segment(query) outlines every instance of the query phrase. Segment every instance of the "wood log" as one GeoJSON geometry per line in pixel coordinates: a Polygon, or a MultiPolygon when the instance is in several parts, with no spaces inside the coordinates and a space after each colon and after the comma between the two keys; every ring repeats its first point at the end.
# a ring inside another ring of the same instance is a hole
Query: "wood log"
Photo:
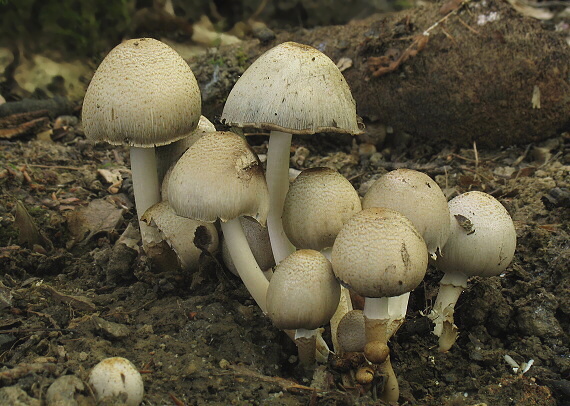
{"type": "Polygon", "coordinates": [[[322,27],[279,33],[274,41],[264,45],[258,40],[248,40],[236,45],[225,47],[189,62],[202,88],[204,104],[203,114],[214,119],[220,115],[227,95],[240,74],[263,52],[279,43],[289,40],[315,46],[337,63],[341,58],[349,58],[353,65],[343,72],[353,92],[359,114],[367,123],[380,123],[393,128],[396,134],[409,134],[417,140],[435,145],[445,141],[455,145],[493,147],[540,141],[570,129],[570,48],[560,33],[543,28],[540,22],[518,13],[505,0],[488,0],[484,2],[465,2],[442,21],[441,3],[394,13],[376,15],[341,26],[322,27]],[[438,21],[425,38],[421,34],[438,21]]]}

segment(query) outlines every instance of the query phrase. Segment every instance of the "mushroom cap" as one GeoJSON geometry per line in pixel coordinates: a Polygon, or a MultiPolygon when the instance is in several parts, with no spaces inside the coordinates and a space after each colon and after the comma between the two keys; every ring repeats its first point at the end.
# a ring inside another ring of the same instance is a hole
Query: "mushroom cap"
{"type": "Polygon", "coordinates": [[[345,222],[353,215],[361,210],[361,203],[358,194],[350,182],[337,171],[329,168],[319,167],[303,170],[290,186],[285,199],[282,217],[284,231],[295,247],[319,250],[332,246],[337,235],[345,222]]]}
{"type": "Polygon", "coordinates": [[[292,253],[277,265],[268,287],[267,294],[267,306],[268,314],[277,328],[282,329],[305,329],[310,330],[315,329],[329,322],[336,310],[340,299],[340,286],[335,278],[330,263],[323,254],[318,251],[303,249],[292,253]]]}
{"type": "MultiPolygon", "coordinates": [[[[242,216],[240,220],[243,230],[253,255],[262,271],[266,271],[275,266],[275,262],[271,247],[268,229],[250,217],[242,216]]],[[[238,275],[237,269],[236,269],[228,249],[226,240],[223,238],[221,251],[224,263],[233,274],[238,275]]]]}
{"type": "Polygon", "coordinates": [[[502,204],[492,196],[483,192],[474,191],[461,194],[449,201],[451,228],[451,234],[442,251],[442,255],[437,258],[436,267],[446,273],[461,273],[467,276],[494,276],[503,272],[513,259],[516,245],[516,231],[512,220],[509,214],[502,204]]]}
{"type": "Polygon", "coordinates": [[[194,142],[206,133],[216,131],[214,124],[209,121],[205,116],[200,116],[197,127],[191,132],[176,142],[171,143],[157,148],[155,152],[156,156],[159,180],[163,180],[165,175],[173,165],[194,142]]]}
{"type": "Polygon", "coordinates": [[[293,42],[286,42],[272,48],[259,57],[243,74],[235,84],[226,101],[221,118],[228,125],[239,127],[249,127],[280,131],[293,134],[312,134],[322,132],[357,134],[362,132],[357,123],[356,104],[344,77],[332,60],[313,47],[293,42]]]}
{"type": "Polygon", "coordinates": [[[127,394],[125,405],[130,406],[138,406],[142,401],[144,394],[144,385],[141,375],[138,370],[128,359],[120,357],[112,357],[101,360],[91,371],[89,377],[89,383],[93,388],[98,400],[123,393],[127,394]]]}
{"type": "Polygon", "coordinates": [[[340,282],[364,297],[389,297],[398,296],[414,289],[422,280],[426,272],[428,261],[427,248],[423,239],[410,221],[405,216],[398,212],[387,208],[369,208],[363,210],[349,219],[338,234],[332,249],[332,261],[334,273],[340,282]]]}
{"type": "Polygon", "coordinates": [[[449,219],[449,210],[446,198],[438,184],[427,175],[421,172],[409,169],[398,169],[387,173],[375,181],[365,195],[362,202],[362,208],[377,207],[386,207],[400,212],[410,220],[425,240],[429,253],[434,254],[442,249],[450,234],[449,219]]]}
{"type": "Polygon", "coordinates": [[[200,229],[201,236],[208,240],[204,244],[206,249],[210,252],[214,252],[218,247],[219,242],[217,230],[213,223],[208,223],[176,215],[170,206],[168,201],[163,201],[148,208],[140,219],[153,227],[154,226],[160,231],[161,235],[175,253],[176,253],[181,269],[192,272],[198,270],[199,259],[203,251],[195,245],[196,232],[200,229]]]}
{"type": "Polygon", "coordinates": [[[345,352],[362,352],[366,344],[365,321],[363,311],[358,309],[347,312],[341,319],[337,328],[337,339],[340,346],[345,352]]]}
{"type": "Polygon", "coordinates": [[[212,132],[204,135],[193,144],[182,156],[173,168],[168,181],[168,199],[171,206],[178,215],[212,223],[218,218],[224,222],[242,216],[251,216],[264,225],[269,208],[269,195],[260,161],[243,138],[231,132],[212,132]]]}
{"type": "Polygon", "coordinates": [[[188,65],[176,51],[160,41],[150,38],[141,38],[126,41],[118,45],[106,56],[97,69],[89,85],[84,98],[82,114],[83,125],[86,137],[96,141],[105,141],[115,145],[124,144],[139,147],[151,147],[168,144],[186,136],[197,126],[201,111],[201,99],[199,87],[192,71],[188,65]]]}

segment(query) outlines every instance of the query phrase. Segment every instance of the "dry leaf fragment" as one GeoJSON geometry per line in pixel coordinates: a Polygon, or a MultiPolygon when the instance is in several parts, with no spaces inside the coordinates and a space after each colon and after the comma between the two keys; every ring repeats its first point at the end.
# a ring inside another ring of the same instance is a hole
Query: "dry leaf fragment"
{"type": "Polygon", "coordinates": [[[67,217],[68,227],[75,241],[79,242],[84,240],[87,241],[95,235],[99,233],[110,233],[116,230],[123,219],[123,214],[127,211],[123,208],[118,208],[112,203],[104,199],[97,199],[90,202],[87,207],[82,207],[75,211],[68,213],[67,217]]]}
{"type": "Polygon", "coordinates": [[[33,219],[21,201],[17,201],[16,203],[15,224],[19,231],[18,240],[20,244],[25,244],[32,248],[35,244],[41,246],[47,250],[50,250],[53,246],[50,240],[42,234],[36,225],[33,219]]]}
{"type": "Polygon", "coordinates": [[[91,300],[86,297],[82,296],[70,295],[64,294],[59,292],[52,287],[44,284],[42,287],[50,293],[53,299],[59,302],[70,305],[72,307],[78,310],[85,311],[93,312],[96,310],[96,306],[91,300]]]}

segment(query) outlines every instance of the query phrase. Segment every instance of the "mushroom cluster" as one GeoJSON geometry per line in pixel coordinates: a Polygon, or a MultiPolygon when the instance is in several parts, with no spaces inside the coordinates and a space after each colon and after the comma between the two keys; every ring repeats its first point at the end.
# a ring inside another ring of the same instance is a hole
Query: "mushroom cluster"
{"type": "MultiPolygon", "coordinates": [[[[430,256],[436,266],[445,273],[434,308],[428,316],[434,321],[441,351],[447,351],[454,343],[458,333],[453,318],[454,307],[470,276],[488,276],[500,274],[513,258],[516,240],[513,222],[503,206],[491,196],[481,192],[469,192],[448,201],[439,187],[428,175],[407,168],[388,172],[375,181],[362,199],[349,181],[336,170],[325,168],[304,169],[290,185],[288,175],[291,134],[338,133],[359,134],[355,103],[343,75],[329,58],[311,46],[288,42],[275,46],[256,60],[239,79],[229,95],[221,119],[231,127],[251,127],[270,131],[266,169],[243,137],[231,131],[219,131],[201,114],[199,89],[191,69],[174,50],[157,40],[143,38],[124,42],[109,53],[96,72],[85,97],[83,111],[85,133],[90,139],[130,145],[136,207],[147,256],[188,273],[197,271],[202,255],[215,255],[220,245],[226,267],[237,273],[261,310],[296,342],[301,364],[311,370],[319,355],[328,355],[328,347],[322,336],[322,327],[330,323],[335,354],[360,352],[362,361],[355,375],[358,383],[368,385],[380,374],[383,378],[381,399],[389,402],[398,401],[399,387],[392,365],[388,343],[405,319],[410,294],[423,280],[430,256]],[[351,292],[364,298],[363,310],[353,310],[351,292]]],[[[122,382],[134,395],[128,395],[128,403],[141,402],[143,385],[135,377],[122,382]]],[[[107,388],[99,389],[101,380],[96,374],[90,378],[96,392],[106,395],[107,388]]],[[[132,372],[132,365],[121,365],[122,370],[132,372]]],[[[119,386],[111,394],[127,390],[119,386]]]]}

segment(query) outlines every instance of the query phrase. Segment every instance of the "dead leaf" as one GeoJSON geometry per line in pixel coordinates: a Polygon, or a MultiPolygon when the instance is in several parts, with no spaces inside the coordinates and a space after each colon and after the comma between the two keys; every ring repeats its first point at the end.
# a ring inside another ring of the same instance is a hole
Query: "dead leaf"
{"type": "Polygon", "coordinates": [[[48,250],[50,250],[53,246],[50,240],[43,235],[37,227],[33,219],[21,201],[17,201],[16,203],[15,224],[19,231],[18,240],[20,244],[25,244],[32,248],[35,245],[39,245],[48,250]]]}
{"type": "Polygon", "coordinates": [[[86,297],[82,296],[77,296],[64,294],[59,292],[52,287],[44,284],[42,287],[50,293],[53,299],[59,302],[70,305],[72,307],[78,310],[93,312],[96,310],[96,305],[91,302],[91,300],[86,297]]]}
{"type": "Polygon", "coordinates": [[[104,199],[97,199],[90,202],[87,207],[82,207],[77,210],[67,214],[67,219],[69,231],[77,242],[83,241],[87,241],[95,235],[99,233],[110,233],[116,230],[123,219],[123,214],[127,211],[123,208],[118,208],[112,203],[104,199]]]}

